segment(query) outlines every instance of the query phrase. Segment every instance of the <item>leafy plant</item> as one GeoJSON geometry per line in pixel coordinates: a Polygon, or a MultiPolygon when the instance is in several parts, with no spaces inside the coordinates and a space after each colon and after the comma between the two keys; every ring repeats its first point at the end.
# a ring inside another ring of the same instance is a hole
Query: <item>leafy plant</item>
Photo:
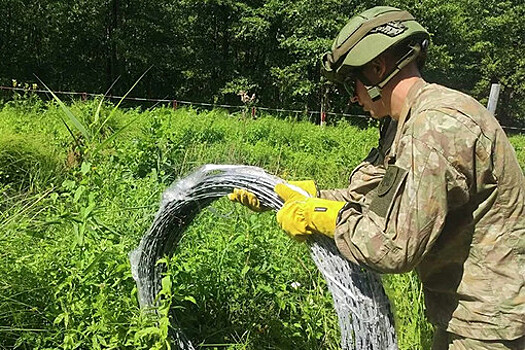
{"type": "MultiPolygon", "coordinates": [[[[95,157],[106,145],[112,141],[121,133],[134,122],[136,118],[130,121],[118,130],[114,132],[109,136],[105,138],[101,137],[103,128],[107,125],[108,121],[114,116],[121,104],[149,70],[149,69],[144,72],[128,91],[124,95],[114,107],[106,118],[102,120],[100,113],[104,101],[104,97],[100,98],[97,108],[90,124],[86,125],[78,118],[71,111],[64,103],[44,82],[39,79],[41,84],[45,87],[62,109],[67,118],[60,116],[61,120],[74,140],[80,163],[86,157],[95,157]],[[68,120],[80,134],[81,137],[78,137],[69,126],[68,120]]],[[[106,95],[110,92],[108,91],[106,95]]]]}
{"type": "MultiPolygon", "coordinates": [[[[377,141],[377,129],[354,127],[345,122],[322,129],[307,122],[289,122],[265,115],[256,120],[238,118],[223,111],[198,112],[190,109],[157,108],[139,113],[135,110],[116,110],[106,124],[125,125],[135,120],[126,130],[126,137],[117,137],[93,158],[91,153],[75,168],[60,166],[65,160],[60,151],[72,141],[60,118],[65,113],[57,103],[40,103],[37,109],[29,104],[4,104],[0,111],[0,172],[17,174],[17,166],[23,163],[22,182],[0,183],[0,342],[3,347],[25,349],[168,349],[171,345],[169,335],[174,314],[185,333],[200,347],[239,349],[339,349],[339,330],[330,295],[305,246],[291,241],[278,227],[271,213],[255,214],[226,200],[216,201],[211,210],[201,212],[186,232],[175,255],[160,262],[167,265],[160,307],[161,321],[139,308],[128,256],[152,222],[163,190],[176,178],[205,163],[255,164],[288,179],[315,179],[321,188],[345,187],[350,172],[377,141]],[[1,156],[8,149],[9,158],[1,156]]],[[[424,318],[420,284],[413,274],[384,277],[384,283],[394,306],[400,349],[426,349],[433,331],[424,318]]],[[[100,101],[65,105],[75,115],[97,110],[100,101]]],[[[510,137],[521,165],[525,166],[523,135],[510,137]]],[[[101,104],[99,123],[95,131],[113,110],[112,106],[101,104]]],[[[100,136],[93,135],[93,146],[100,144],[100,136]]]]}

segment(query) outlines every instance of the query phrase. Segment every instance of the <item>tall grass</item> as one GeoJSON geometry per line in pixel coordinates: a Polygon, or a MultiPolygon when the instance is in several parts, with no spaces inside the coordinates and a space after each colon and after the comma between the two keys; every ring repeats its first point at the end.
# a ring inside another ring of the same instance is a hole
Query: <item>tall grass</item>
{"type": "MultiPolygon", "coordinates": [[[[278,120],[266,115],[255,121],[221,111],[173,110],[161,107],[150,111],[116,109],[99,101],[72,104],[66,107],[86,126],[97,112],[100,120],[109,120],[98,132],[107,134],[92,137],[95,150],[113,131],[129,126],[78,164],[67,162],[68,156],[75,143],[61,119],[63,111],[57,103],[18,101],[0,106],[0,121],[0,304],[0,348],[39,349],[166,348],[166,333],[160,324],[140,313],[127,255],[136,245],[152,221],[162,192],[173,180],[206,163],[256,164],[286,179],[315,179],[322,188],[343,187],[352,169],[377,141],[377,130],[357,128],[342,122],[336,127],[321,128],[307,123],[278,120]]],[[[204,348],[257,349],[271,348],[294,349],[338,349],[339,331],[330,296],[305,247],[290,240],[277,226],[272,213],[254,214],[223,199],[213,204],[214,210],[202,212],[187,231],[175,256],[164,262],[168,264],[166,289],[183,330],[204,348]]],[[[431,330],[424,318],[420,283],[413,274],[385,277],[385,285],[394,305],[401,349],[427,349],[431,330]]],[[[522,138],[513,138],[523,165],[522,138]]]]}

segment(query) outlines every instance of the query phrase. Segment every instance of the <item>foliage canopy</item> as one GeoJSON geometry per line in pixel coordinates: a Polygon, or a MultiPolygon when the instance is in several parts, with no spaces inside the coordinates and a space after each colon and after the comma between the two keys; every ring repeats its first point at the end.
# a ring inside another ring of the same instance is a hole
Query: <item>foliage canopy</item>
{"type": "MultiPolygon", "coordinates": [[[[429,81],[438,82],[470,93],[484,102],[488,95],[491,81],[497,80],[503,84],[499,115],[506,122],[525,115],[525,35],[522,19],[525,15],[525,3],[508,0],[424,0],[420,1],[406,0],[326,0],[185,0],[177,1],[161,0],[152,2],[108,0],[43,0],[27,3],[20,0],[2,0],[0,4],[0,55],[3,63],[0,67],[0,83],[7,84],[13,79],[23,82],[34,82],[34,73],[53,88],[103,92],[120,76],[116,91],[122,93],[149,67],[154,66],[136,91],[136,95],[159,97],[169,96],[180,100],[238,102],[237,91],[242,90],[256,93],[259,103],[266,106],[317,109],[323,92],[319,71],[319,56],[328,49],[338,31],[352,15],[374,5],[391,5],[410,10],[433,36],[425,75],[429,81]]],[[[343,99],[333,96],[334,108],[345,109],[343,99]]]]}

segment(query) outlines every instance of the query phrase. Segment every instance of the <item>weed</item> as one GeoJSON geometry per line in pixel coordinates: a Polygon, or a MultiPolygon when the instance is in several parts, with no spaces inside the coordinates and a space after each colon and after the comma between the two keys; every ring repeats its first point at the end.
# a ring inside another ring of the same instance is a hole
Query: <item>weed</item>
{"type": "MultiPolygon", "coordinates": [[[[100,117],[80,120],[94,134],[89,150],[98,152],[81,159],[76,167],[64,167],[67,150],[71,150],[71,136],[59,118],[64,112],[58,104],[38,102],[34,109],[29,102],[8,103],[0,109],[0,240],[0,344],[5,348],[34,349],[165,349],[169,348],[170,318],[175,315],[186,334],[203,348],[258,349],[274,348],[335,349],[339,348],[339,330],[330,295],[305,246],[292,241],[278,228],[272,213],[254,214],[225,200],[214,202],[214,211],[203,211],[185,233],[174,256],[163,260],[169,267],[164,280],[160,323],[139,309],[134,281],[131,276],[128,255],[152,222],[162,191],[176,178],[203,164],[210,163],[253,164],[287,179],[315,179],[321,188],[345,187],[350,172],[377,141],[377,130],[360,129],[346,123],[322,129],[305,122],[288,122],[260,114],[257,120],[239,119],[222,111],[199,112],[189,109],[158,108],[140,113],[136,110],[123,111],[98,100],[74,103],[66,106],[73,114],[94,116],[97,110],[100,117]],[[130,125],[117,137],[103,143],[124,125],[130,125]]],[[[414,274],[385,276],[384,283],[395,310],[400,349],[428,349],[432,331],[425,319],[420,284],[414,274]]],[[[525,150],[522,135],[511,138],[523,167],[525,150]]]]}

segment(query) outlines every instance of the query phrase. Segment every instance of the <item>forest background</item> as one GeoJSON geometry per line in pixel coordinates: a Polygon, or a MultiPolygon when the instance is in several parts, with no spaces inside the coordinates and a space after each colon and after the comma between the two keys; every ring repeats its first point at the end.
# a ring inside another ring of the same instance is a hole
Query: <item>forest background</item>
{"type": "MultiPolygon", "coordinates": [[[[525,16],[525,2],[514,0],[392,0],[388,1],[354,0],[246,0],[165,0],[151,1],[129,0],[42,0],[36,1],[0,0],[0,85],[11,85],[13,79],[20,83],[37,83],[36,75],[52,88],[103,93],[119,77],[119,81],[113,89],[114,94],[124,93],[147,68],[153,67],[133,92],[136,96],[218,103],[238,103],[237,93],[241,90],[256,94],[256,104],[269,107],[319,110],[324,89],[319,70],[319,56],[328,50],[335,35],[352,15],[375,5],[396,6],[410,11],[432,34],[431,44],[424,76],[428,81],[440,83],[470,93],[483,103],[487,100],[491,82],[501,82],[502,88],[497,115],[503,125],[518,125],[525,115],[525,32],[522,20],[525,16]]],[[[331,95],[331,109],[340,112],[356,112],[341,99],[331,95]]]]}
{"type": "MultiPolygon", "coordinates": [[[[257,119],[246,118],[246,111],[235,113],[218,110],[118,108],[100,98],[69,103],[70,116],[53,100],[44,101],[32,93],[0,95],[0,340],[0,349],[163,349],[169,347],[168,322],[157,322],[140,313],[128,257],[154,218],[161,192],[175,179],[206,163],[254,164],[287,179],[316,179],[322,188],[344,187],[351,171],[377,142],[377,129],[339,120],[324,128],[258,112],[257,119]]],[[[319,72],[319,56],[330,48],[334,36],[352,15],[373,5],[392,5],[410,10],[429,31],[432,40],[424,78],[467,92],[486,104],[491,82],[498,81],[503,85],[496,115],[503,125],[521,125],[525,118],[525,36],[525,3],[516,1],[445,0],[397,1],[274,0],[248,1],[222,0],[143,1],[133,0],[0,0],[0,85],[43,88],[37,76],[52,89],[104,93],[111,85],[113,95],[123,95],[147,71],[130,95],[203,102],[240,104],[238,93],[240,89],[256,95],[256,106],[319,111],[324,89],[319,72]]],[[[174,281],[169,299],[185,321],[182,328],[202,348],[259,349],[340,349],[337,321],[325,282],[310,261],[306,247],[291,241],[280,231],[271,213],[255,215],[224,200],[213,204],[224,214],[220,221],[214,212],[204,212],[187,232],[187,238],[171,260],[167,275],[174,281]]],[[[393,306],[400,349],[429,349],[433,329],[425,320],[421,285],[414,274],[384,276],[383,282],[393,306]]],[[[335,94],[330,96],[330,111],[360,113],[335,94]]],[[[525,170],[525,136],[513,135],[510,139],[525,170]]]]}

